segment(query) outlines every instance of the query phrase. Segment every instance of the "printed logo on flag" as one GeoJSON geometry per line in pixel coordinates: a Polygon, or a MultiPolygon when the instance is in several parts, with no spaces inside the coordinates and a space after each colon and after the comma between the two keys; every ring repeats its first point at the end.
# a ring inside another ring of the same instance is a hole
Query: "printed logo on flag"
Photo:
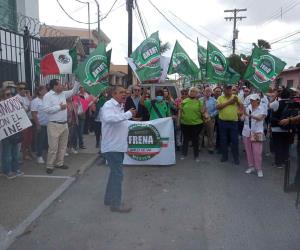
{"type": "Polygon", "coordinates": [[[210,55],[210,61],[216,74],[219,75],[224,76],[226,74],[227,68],[227,63],[226,59],[223,54],[218,51],[212,51],[210,55]]]}
{"type": "Polygon", "coordinates": [[[102,81],[106,78],[108,77],[108,68],[106,62],[106,57],[102,55],[93,55],[87,62],[85,68],[85,72],[86,78],[84,81],[84,83],[90,86],[93,86],[102,81]]]}
{"type": "Polygon", "coordinates": [[[168,147],[169,138],[162,138],[159,132],[153,125],[149,124],[134,124],[129,126],[128,139],[128,150],[127,154],[133,159],[139,161],[146,161],[152,158],[156,155],[160,153],[162,147],[168,147]]]}
{"type": "Polygon", "coordinates": [[[206,64],[206,51],[202,49],[198,49],[198,60],[200,64],[206,64]]]}
{"type": "Polygon", "coordinates": [[[145,43],[145,45],[142,45],[141,49],[141,53],[143,60],[142,62],[139,62],[137,66],[141,68],[155,63],[159,61],[160,59],[160,55],[159,48],[158,48],[156,40],[154,39],[149,38],[149,42],[145,43]]]}
{"type": "Polygon", "coordinates": [[[67,64],[70,63],[71,59],[70,57],[64,54],[62,54],[58,56],[58,61],[63,64],[67,64]]]}
{"type": "Polygon", "coordinates": [[[183,70],[188,69],[188,68],[190,64],[190,60],[188,56],[184,53],[179,53],[181,52],[174,54],[173,61],[173,67],[175,70],[179,70],[177,69],[180,68],[183,70]]]}
{"type": "Polygon", "coordinates": [[[257,59],[253,59],[253,63],[252,65],[255,69],[255,71],[253,77],[258,83],[264,83],[270,81],[274,81],[277,75],[275,71],[275,61],[272,56],[268,55],[262,55],[257,59]]]}

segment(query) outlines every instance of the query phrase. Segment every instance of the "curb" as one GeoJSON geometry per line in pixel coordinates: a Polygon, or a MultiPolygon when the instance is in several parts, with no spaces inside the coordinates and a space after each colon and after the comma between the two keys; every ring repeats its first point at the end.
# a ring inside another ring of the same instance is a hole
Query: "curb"
{"type": "Polygon", "coordinates": [[[4,235],[4,239],[0,241],[0,250],[5,250],[20,236],[25,233],[27,228],[60,196],[70,187],[72,183],[76,181],[78,177],[84,173],[90,167],[95,164],[99,157],[98,155],[97,155],[93,157],[78,169],[76,173],[72,176],[68,177],[64,183],[59,186],[56,190],[41,203],[27,218],[17,226],[14,230],[6,232],[6,235],[4,235]]]}

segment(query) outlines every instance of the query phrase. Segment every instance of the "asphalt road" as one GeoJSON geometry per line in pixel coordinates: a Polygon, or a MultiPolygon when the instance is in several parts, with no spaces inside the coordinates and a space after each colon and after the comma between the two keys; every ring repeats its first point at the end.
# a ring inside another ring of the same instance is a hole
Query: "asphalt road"
{"type": "Polygon", "coordinates": [[[124,196],[125,202],[133,207],[133,211],[129,214],[121,214],[111,213],[108,208],[103,205],[103,197],[108,171],[107,167],[94,165],[82,176],[35,222],[28,229],[9,249],[13,250],[52,249],[77,250],[130,250],[134,249],[145,250],[177,250],[219,249],[238,250],[242,249],[277,250],[292,250],[300,249],[300,211],[295,208],[295,194],[285,194],[282,190],[283,170],[273,169],[267,159],[264,171],[265,177],[260,179],[254,175],[244,175],[245,163],[243,159],[239,168],[230,163],[220,163],[218,156],[201,153],[201,162],[197,164],[190,158],[183,161],[178,161],[176,166],[166,167],[125,167],[124,196]]]}

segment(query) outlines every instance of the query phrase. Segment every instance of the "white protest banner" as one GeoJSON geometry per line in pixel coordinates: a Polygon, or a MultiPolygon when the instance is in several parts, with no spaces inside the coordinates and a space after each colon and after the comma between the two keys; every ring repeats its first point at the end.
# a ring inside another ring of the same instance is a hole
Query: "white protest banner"
{"type": "Polygon", "coordinates": [[[6,100],[0,102],[0,140],[1,140],[12,135],[17,133],[23,130],[32,125],[29,119],[18,98],[17,97],[13,97],[6,100]]]}
{"type": "Polygon", "coordinates": [[[154,120],[144,122],[132,121],[128,121],[129,126],[128,137],[128,151],[124,158],[124,164],[131,165],[171,165],[176,163],[175,156],[175,151],[174,132],[173,121],[171,117],[167,118],[162,118],[154,120]]]}

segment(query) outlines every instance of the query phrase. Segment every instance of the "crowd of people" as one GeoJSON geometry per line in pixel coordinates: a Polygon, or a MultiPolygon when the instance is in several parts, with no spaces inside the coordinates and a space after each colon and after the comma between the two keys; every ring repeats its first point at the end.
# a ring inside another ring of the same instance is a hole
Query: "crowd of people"
{"type": "Polygon", "coordinates": [[[33,125],[24,130],[6,138],[1,141],[1,173],[9,179],[13,179],[24,174],[20,167],[24,161],[30,161],[34,160],[39,164],[46,164],[46,172],[51,175],[55,168],[66,169],[69,167],[64,164],[64,157],[70,154],[78,154],[78,149],[85,149],[83,135],[91,132],[95,132],[96,147],[99,148],[100,142],[100,135],[101,125],[97,120],[96,112],[100,111],[97,105],[102,102],[97,98],[90,95],[76,82],[72,88],[67,84],[61,84],[57,79],[53,79],[47,86],[38,86],[33,97],[25,82],[15,83],[11,81],[3,82],[0,96],[3,101],[14,96],[19,100],[32,124],[33,125]]]}
{"type": "MultiPolygon", "coordinates": [[[[274,155],[274,167],[283,168],[289,163],[289,150],[295,136],[300,131],[295,124],[300,123],[300,119],[297,115],[300,109],[297,89],[280,87],[271,89],[265,94],[254,89],[249,86],[233,85],[220,85],[214,86],[204,85],[181,90],[181,95],[176,98],[172,97],[168,88],[157,89],[154,97],[151,98],[150,90],[140,85],[134,85],[127,89],[116,87],[106,91],[95,97],[87,93],[81,85],[76,81],[72,87],[53,78],[47,86],[39,86],[33,97],[27,87],[26,83],[4,82],[1,92],[1,100],[5,100],[13,96],[17,97],[32,123],[32,126],[1,141],[1,158],[2,172],[9,180],[24,175],[19,166],[22,162],[35,159],[40,164],[45,164],[47,174],[52,174],[55,168],[68,169],[63,159],[70,154],[78,154],[78,149],[85,149],[83,134],[90,132],[95,133],[95,145],[104,156],[111,169],[104,202],[111,207],[112,211],[121,212],[127,212],[131,209],[121,207],[122,162],[127,146],[127,120],[146,121],[168,117],[172,117],[174,125],[174,132],[176,151],[180,152],[180,160],[184,161],[188,154],[191,142],[195,164],[199,163],[202,156],[198,153],[205,148],[209,154],[220,155],[220,162],[227,162],[231,158],[235,166],[240,164],[240,147],[242,143],[247,161],[246,174],[256,173],[259,178],[263,177],[263,152],[274,155]],[[230,148],[232,157],[228,157],[230,148]]],[[[300,182],[299,167],[293,184],[297,186],[300,182]]],[[[300,145],[298,141],[298,150],[300,153],[300,145]]]]}

